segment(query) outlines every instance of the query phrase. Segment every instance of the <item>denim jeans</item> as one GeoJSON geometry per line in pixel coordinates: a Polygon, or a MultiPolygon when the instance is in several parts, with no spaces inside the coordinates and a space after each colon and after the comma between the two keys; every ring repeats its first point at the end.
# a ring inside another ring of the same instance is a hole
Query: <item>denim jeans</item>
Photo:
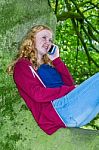
{"type": "Polygon", "coordinates": [[[97,73],[82,83],[77,87],[76,88],[66,95],[60,98],[53,101],[52,104],[57,113],[61,119],[67,127],[80,127],[85,125],[89,123],[99,112],[99,73],[97,73]]]}

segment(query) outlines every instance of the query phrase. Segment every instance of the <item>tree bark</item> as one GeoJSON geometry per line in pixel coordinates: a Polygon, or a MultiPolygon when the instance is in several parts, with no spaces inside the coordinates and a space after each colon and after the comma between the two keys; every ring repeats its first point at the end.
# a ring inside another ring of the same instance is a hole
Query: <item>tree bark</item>
{"type": "Polygon", "coordinates": [[[6,51],[8,50],[12,52],[15,50],[13,49],[17,50],[18,44],[25,35],[30,28],[35,25],[40,24],[46,25],[53,29],[52,30],[55,34],[57,20],[56,17],[48,4],[48,1],[46,0],[13,0],[7,1],[4,0],[0,1],[0,37],[0,43],[2,43],[2,47],[1,45],[0,48],[2,51],[6,50],[6,51]]]}

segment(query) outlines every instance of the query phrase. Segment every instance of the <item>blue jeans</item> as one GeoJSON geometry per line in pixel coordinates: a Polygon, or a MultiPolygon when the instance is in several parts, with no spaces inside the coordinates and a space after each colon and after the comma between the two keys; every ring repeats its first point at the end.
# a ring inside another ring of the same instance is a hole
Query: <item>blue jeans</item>
{"type": "Polygon", "coordinates": [[[61,119],[67,127],[80,127],[85,125],[89,123],[99,112],[99,73],[97,73],[82,83],[77,87],[69,93],[61,98],[57,99],[52,102],[52,104],[57,113],[61,119]]]}

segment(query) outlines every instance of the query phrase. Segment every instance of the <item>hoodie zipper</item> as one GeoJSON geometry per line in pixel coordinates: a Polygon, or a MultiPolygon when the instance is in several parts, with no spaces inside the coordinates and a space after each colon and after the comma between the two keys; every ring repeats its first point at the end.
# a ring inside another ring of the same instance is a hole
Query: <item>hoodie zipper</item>
{"type": "Polygon", "coordinates": [[[42,80],[41,79],[32,67],[33,66],[29,66],[29,67],[31,70],[34,77],[36,76],[45,88],[46,88],[46,87],[42,80]]]}

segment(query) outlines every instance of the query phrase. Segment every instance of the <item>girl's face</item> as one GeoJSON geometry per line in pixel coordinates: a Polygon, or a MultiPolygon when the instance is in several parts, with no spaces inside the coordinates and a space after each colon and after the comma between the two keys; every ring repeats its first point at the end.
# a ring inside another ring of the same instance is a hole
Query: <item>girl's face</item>
{"type": "Polygon", "coordinates": [[[39,31],[36,35],[35,42],[35,46],[37,50],[38,54],[38,59],[39,57],[42,58],[42,56],[46,54],[50,48],[52,44],[52,32],[46,29],[39,31]]]}

